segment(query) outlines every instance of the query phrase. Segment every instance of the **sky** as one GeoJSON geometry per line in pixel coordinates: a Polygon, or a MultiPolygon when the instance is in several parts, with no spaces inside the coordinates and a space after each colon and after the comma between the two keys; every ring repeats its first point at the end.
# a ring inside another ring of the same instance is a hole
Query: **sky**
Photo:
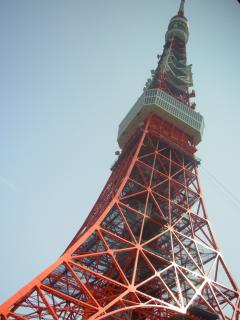
{"type": "MultiPolygon", "coordinates": [[[[151,70],[157,65],[157,54],[161,54],[169,19],[178,11],[179,0],[20,0],[0,0],[0,147],[1,151],[0,164],[0,303],[4,301],[56,260],[63,252],[89,213],[110,174],[110,168],[116,159],[118,125],[140,95],[151,70]]],[[[240,5],[237,0],[186,0],[186,12],[190,25],[190,37],[187,50],[189,63],[193,63],[193,75],[197,109],[204,116],[206,125],[202,143],[198,147],[198,156],[201,160],[200,177],[209,218],[218,243],[230,271],[240,286],[239,266],[240,262],[239,239],[240,211],[240,172],[239,168],[240,150],[239,146],[240,128],[240,94],[239,85],[240,63],[239,55],[240,5]]]]}

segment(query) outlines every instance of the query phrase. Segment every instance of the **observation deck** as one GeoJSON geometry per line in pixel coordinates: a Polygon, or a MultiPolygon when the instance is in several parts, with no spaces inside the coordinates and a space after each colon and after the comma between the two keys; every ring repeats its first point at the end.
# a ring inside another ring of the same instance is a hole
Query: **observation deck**
{"type": "Polygon", "coordinates": [[[200,113],[195,111],[188,106],[173,97],[160,89],[147,89],[140,97],[119,125],[118,136],[118,144],[122,149],[137,128],[147,117],[151,113],[170,123],[190,136],[193,140],[193,144],[195,145],[199,144],[202,138],[204,127],[204,118],[200,113]]]}

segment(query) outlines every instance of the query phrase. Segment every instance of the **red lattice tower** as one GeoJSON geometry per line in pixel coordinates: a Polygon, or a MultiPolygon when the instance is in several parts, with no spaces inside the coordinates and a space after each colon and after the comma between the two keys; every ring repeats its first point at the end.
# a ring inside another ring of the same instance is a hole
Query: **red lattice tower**
{"type": "Polygon", "coordinates": [[[188,25],[184,13],[184,1],[182,0],[178,15],[171,19],[166,36],[166,42],[163,53],[155,70],[142,95],[120,125],[118,140],[122,151],[112,170],[112,174],[84,224],[61,257],[52,265],[2,305],[0,311],[2,318],[11,320],[42,319],[127,319],[230,319],[235,320],[240,319],[240,304],[239,291],[224,262],[213,235],[204,205],[198,178],[198,162],[195,157],[196,145],[200,142],[204,125],[202,116],[194,110],[194,106],[189,100],[195,93],[189,93],[189,88],[192,84],[190,66],[186,66],[186,52],[185,47],[188,37],[188,25]]]}

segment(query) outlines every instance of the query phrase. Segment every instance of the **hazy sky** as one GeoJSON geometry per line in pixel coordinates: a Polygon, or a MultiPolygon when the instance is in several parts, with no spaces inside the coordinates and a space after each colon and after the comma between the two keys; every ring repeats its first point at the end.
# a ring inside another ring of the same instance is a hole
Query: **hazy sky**
{"type": "MultiPolygon", "coordinates": [[[[110,174],[110,168],[115,159],[114,151],[118,149],[116,140],[118,125],[140,94],[151,70],[156,67],[157,54],[161,52],[169,19],[177,12],[179,0],[6,0],[0,0],[0,113],[0,210],[1,218],[0,247],[1,256],[0,271],[0,303],[5,300],[55,260],[64,250],[84,221],[110,174]]],[[[240,283],[239,265],[240,261],[239,243],[240,201],[239,139],[240,135],[240,91],[239,87],[240,63],[239,55],[240,49],[240,6],[237,0],[186,0],[186,13],[190,23],[190,39],[188,45],[188,62],[193,64],[194,85],[197,95],[197,109],[205,116],[206,128],[198,154],[202,161],[200,173],[206,203],[212,227],[229,268],[236,280],[240,283]]]]}

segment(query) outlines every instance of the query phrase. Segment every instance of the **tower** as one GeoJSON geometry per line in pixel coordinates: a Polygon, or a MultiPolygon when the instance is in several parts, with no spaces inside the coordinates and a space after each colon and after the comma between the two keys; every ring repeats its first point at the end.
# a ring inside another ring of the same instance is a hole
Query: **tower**
{"type": "Polygon", "coordinates": [[[187,21],[184,15],[184,1],[182,1],[178,15],[172,18],[167,32],[164,50],[152,78],[147,84],[143,94],[120,125],[118,140],[122,151],[117,162],[112,169],[112,174],[97,202],[86,221],[65,252],[56,262],[3,305],[1,310],[3,318],[16,319],[121,319],[149,319],[170,318],[175,319],[208,318],[237,319],[239,315],[239,296],[237,288],[222,259],[208,222],[199,185],[197,170],[198,163],[195,157],[196,146],[201,140],[203,128],[203,117],[195,111],[191,99],[195,94],[188,89],[192,86],[191,67],[186,65],[186,52],[185,47],[188,37],[187,21]]]}

